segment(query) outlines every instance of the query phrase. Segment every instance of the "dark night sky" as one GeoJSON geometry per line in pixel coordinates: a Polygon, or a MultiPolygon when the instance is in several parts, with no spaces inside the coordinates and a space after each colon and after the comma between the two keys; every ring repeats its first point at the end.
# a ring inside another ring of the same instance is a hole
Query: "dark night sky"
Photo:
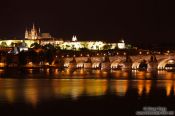
{"type": "Polygon", "coordinates": [[[170,43],[175,42],[175,19],[174,4],[168,0],[133,0],[127,1],[123,0],[119,0],[109,1],[111,0],[102,1],[92,0],[94,1],[76,0],[37,0],[20,1],[18,0],[10,0],[12,1],[1,2],[0,7],[0,38],[8,37],[12,37],[23,38],[24,34],[25,28],[31,26],[33,22],[38,26],[40,26],[42,32],[50,32],[53,36],[58,37],[62,37],[65,39],[70,39],[73,33],[77,35],[79,40],[101,40],[118,41],[122,37],[126,39],[126,41],[133,43],[159,43],[166,42],[170,43]]]}

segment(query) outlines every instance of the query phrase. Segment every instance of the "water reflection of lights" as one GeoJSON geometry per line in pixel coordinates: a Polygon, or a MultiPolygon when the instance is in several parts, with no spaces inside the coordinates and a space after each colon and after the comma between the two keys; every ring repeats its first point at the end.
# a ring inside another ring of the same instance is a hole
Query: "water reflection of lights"
{"type": "Polygon", "coordinates": [[[114,77],[120,79],[128,79],[129,75],[129,72],[125,71],[117,70],[116,71],[112,71],[113,78],[114,77]]]}
{"type": "Polygon", "coordinates": [[[138,94],[140,97],[143,93],[144,87],[144,80],[139,80],[138,83],[138,88],[137,86],[138,90],[138,94]]]}
{"type": "Polygon", "coordinates": [[[174,81],[175,77],[175,73],[173,72],[162,71],[158,71],[159,78],[162,79],[173,79],[174,81]]]}
{"type": "Polygon", "coordinates": [[[0,69],[0,74],[3,74],[4,72],[4,70],[2,69],[0,69]]]}
{"type": "Polygon", "coordinates": [[[46,70],[46,74],[49,75],[50,73],[50,69],[48,67],[46,70]]]}
{"type": "Polygon", "coordinates": [[[39,95],[38,91],[39,93],[38,89],[37,84],[35,80],[32,79],[27,81],[26,81],[25,85],[26,83],[24,90],[24,94],[26,101],[27,102],[28,102],[33,105],[34,108],[37,104],[38,100],[38,93],[39,95]]]}
{"type": "Polygon", "coordinates": [[[170,81],[166,81],[165,84],[166,92],[166,96],[170,96],[171,92],[171,91],[173,88],[173,82],[175,81],[168,80],[170,81]]]}
{"type": "Polygon", "coordinates": [[[156,81],[156,83],[152,83],[152,80],[133,80],[131,84],[129,80],[108,80],[102,79],[104,80],[98,79],[52,79],[54,80],[46,79],[37,80],[39,79],[14,80],[2,79],[0,81],[0,101],[5,99],[7,103],[13,104],[13,103],[18,101],[19,100],[26,100],[24,101],[30,104],[34,107],[37,105],[40,100],[48,100],[53,97],[60,98],[64,98],[62,99],[69,97],[75,100],[79,98],[81,96],[99,96],[107,94],[107,90],[116,94],[116,96],[125,96],[127,92],[131,90],[133,91],[137,90],[138,96],[142,96],[144,92],[148,95],[149,95],[153,84],[156,84],[156,88],[159,88],[161,91],[166,90],[166,96],[171,96],[174,90],[174,96],[175,94],[175,82],[172,80],[166,80],[156,81]],[[21,99],[24,98],[26,99],[21,99]]]}
{"type": "Polygon", "coordinates": [[[74,80],[75,81],[71,81],[73,82],[71,86],[72,87],[71,90],[71,95],[73,99],[77,99],[83,92],[84,87],[83,86],[83,80],[78,81],[74,80]],[[77,87],[77,85],[78,85],[78,86],[77,87]]]}
{"type": "Polygon", "coordinates": [[[125,71],[122,73],[122,77],[126,78],[127,79],[129,74],[127,74],[129,73],[125,71]]]}
{"type": "Polygon", "coordinates": [[[107,89],[107,80],[98,80],[94,81],[92,80],[87,80],[85,84],[86,84],[85,89],[87,95],[90,96],[97,96],[104,95],[107,89]]]}
{"type": "Polygon", "coordinates": [[[145,80],[145,91],[147,95],[149,95],[151,88],[151,82],[153,81],[149,80],[145,80]]]}
{"type": "Polygon", "coordinates": [[[2,63],[1,61],[0,66],[1,67],[5,67],[6,65],[6,63],[2,63]]]}
{"type": "Polygon", "coordinates": [[[108,73],[107,71],[102,71],[102,77],[107,77],[108,73]]]}
{"type": "Polygon", "coordinates": [[[95,70],[95,75],[96,77],[100,77],[101,75],[101,70],[95,70]]]}
{"type": "Polygon", "coordinates": [[[151,78],[151,73],[147,72],[146,73],[146,78],[149,79],[151,78]]]}
{"type": "Polygon", "coordinates": [[[8,102],[13,103],[15,102],[15,91],[12,89],[10,88],[5,91],[6,93],[6,95],[8,102]]]}
{"type": "Polygon", "coordinates": [[[128,89],[128,81],[126,80],[127,81],[124,80],[122,81],[116,81],[115,83],[116,95],[119,96],[125,96],[128,89]]]}
{"type": "Polygon", "coordinates": [[[30,71],[28,72],[32,74],[33,73],[33,69],[27,69],[30,71]]]}
{"type": "Polygon", "coordinates": [[[34,88],[26,88],[24,93],[25,95],[25,97],[26,101],[33,105],[35,107],[37,104],[38,100],[37,96],[38,98],[38,93],[37,89],[33,87],[34,88]]]}
{"type": "Polygon", "coordinates": [[[159,75],[166,74],[167,71],[162,70],[158,70],[158,73],[159,75]]]}
{"type": "Polygon", "coordinates": [[[137,71],[136,76],[136,78],[140,79],[144,79],[145,77],[145,72],[143,71],[137,71]]]}
{"type": "Polygon", "coordinates": [[[84,74],[84,70],[82,68],[80,71],[80,75],[83,75],[84,74]]]}
{"type": "Polygon", "coordinates": [[[118,70],[119,71],[116,71],[112,73],[114,77],[119,78],[121,77],[121,74],[122,72],[118,70]]]}
{"type": "Polygon", "coordinates": [[[56,75],[60,74],[59,73],[58,69],[55,69],[54,74],[56,75]]]}
{"type": "Polygon", "coordinates": [[[62,97],[71,96],[72,99],[76,99],[83,94],[87,94],[89,96],[95,96],[104,95],[106,90],[107,90],[107,80],[95,80],[97,81],[91,80],[86,80],[80,79],[78,80],[65,80],[53,81],[53,87],[55,94],[57,94],[56,96],[62,97]]]}
{"type": "Polygon", "coordinates": [[[69,69],[67,69],[61,72],[63,73],[61,74],[66,75],[70,75],[71,74],[71,70],[69,69]]]}
{"type": "Polygon", "coordinates": [[[172,79],[173,77],[173,73],[172,72],[168,72],[168,74],[167,72],[165,78],[168,79],[172,79]]]}

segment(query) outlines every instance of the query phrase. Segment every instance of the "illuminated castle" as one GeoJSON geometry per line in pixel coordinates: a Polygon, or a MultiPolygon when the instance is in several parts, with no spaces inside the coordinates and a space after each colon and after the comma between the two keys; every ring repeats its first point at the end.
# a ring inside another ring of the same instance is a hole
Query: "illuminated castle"
{"type": "Polygon", "coordinates": [[[76,35],[73,35],[72,40],[70,41],[64,41],[61,37],[60,39],[52,37],[50,34],[51,33],[41,33],[40,28],[35,28],[37,27],[33,24],[33,25],[31,29],[26,29],[25,34],[25,39],[17,39],[13,40],[9,39],[5,40],[0,40],[0,47],[19,47],[19,45],[22,45],[24,47],[31,48],[31,46],[33,43],[37,43],[43,46],[47,44],[51,44],[55,46],[59,46],[61,49],[68,50],[80,50],[85,48],[89,50],[99,50],[114,49],[116,48],[121,49],[127,49],[128,47],[128,45],[126,45],[123,39],[117,43],[108,43],[101,41],[84,41],[80,41],[78,40],[76,35]]]}
{"type": "Polygon", "coordinates": [[[33,26],[31,30],[27,30],[27,28],[25,34],[25,39],[31,39],[35,40],[36,39],[40,39],[40,27],[38,30],[36,29],[34,23],[33,26]]]}

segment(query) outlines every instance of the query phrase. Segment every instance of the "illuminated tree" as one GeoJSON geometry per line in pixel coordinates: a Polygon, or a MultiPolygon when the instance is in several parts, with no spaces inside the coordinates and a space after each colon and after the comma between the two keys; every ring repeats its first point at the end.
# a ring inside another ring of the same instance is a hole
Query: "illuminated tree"
{"type": "Polygon", "coordinates": [[[2,42],[1,45],[1,47],[7,47],[7,43],[6,42],[2,42]]]}

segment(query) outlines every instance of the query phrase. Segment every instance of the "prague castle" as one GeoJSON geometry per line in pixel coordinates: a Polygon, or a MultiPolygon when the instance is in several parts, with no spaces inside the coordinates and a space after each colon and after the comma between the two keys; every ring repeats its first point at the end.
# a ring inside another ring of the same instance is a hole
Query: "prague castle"
{"type": "Polygon", "coordinates": [[[125,49],[127,48],[127,44],[126,46],[125,43],[123,39],[117,43],[108,43],[101,41],[78,41],[77,37],[74,35],[71,41],[64,41],[61,39],[57,39],[51,36],[50,33],[41,33],[41,32],[40,28],[35,28],[37,27],[33,24],[32,28],[30,29],[26,29],[25,33],[24,34],[24,39],[19,39],[11,40],[13,39],[4,40],[0,40],[0,47],[22,47],[20,46],[27,48],[31,48],[31,46],[33,43],[37,43],[43,46],[47,44],[52,44],[52,45],[60,47],[61,49],[70,50],[80,50],[82,48],[86,48],[90,50],[96,50],[113,49],[117,48],[120,49],[125,49]]]}

